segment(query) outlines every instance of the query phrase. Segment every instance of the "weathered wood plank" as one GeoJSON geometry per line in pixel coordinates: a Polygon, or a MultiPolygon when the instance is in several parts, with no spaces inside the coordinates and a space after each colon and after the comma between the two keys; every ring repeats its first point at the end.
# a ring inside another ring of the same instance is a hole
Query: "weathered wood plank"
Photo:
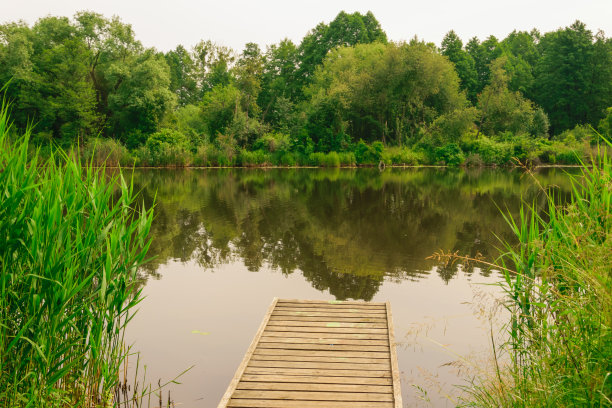
{"type": "Polygon", "coordinates": [[[327,324],[328,323],[344,322],[353,323],[376,323],[386,325],[387,323],[386,319],[384,318],[362,317],[357,315],[352,316],[319,316],[303,315],[301,316],[293,314],[275,314],[269,319],[272,321],[284,321],[315,322],[327,324]]]}
{"type": "Polygon", "coordinates": [[[251,359],[248,367],[266,367],[289,368],[299,368],[322,369],[341,369],[346,370],[373,371],[390,370],[390,364],[378,363],[380,364],[372,363],[367,364],[348,362],[322,362],[294,361],[280,360],[276,361],[266,360],[257,360],[251,359]]]}
{"type": "Polygon", "coordinates": [[[374,340],[352,339],[327,338],[289,337],[282,337],[266,336],[265,334],[260,337],[260,343],[291,343],[314,344],[352,345],[373,346],[389,346],[389,340],[374,340]]]}
{"type": "MultiPolygon", "coordinates": [[[[246,399],[231,399],[227,406],[234,408],[330,408],[330,402],[324,401],[286,401],[278,400],[274,401],[257,399],[256,400],[246,399]]],[[[393,408],[394,406],[392,402],[366,402],[344,401],[333,402],[333,408],[393,408]]]]}
{"type": "Polygon", "coordinates": [[[383,309],[372,309],[358,308],[346,307],[341,309],[339,308],[334,308],[333,306],[318,308],[287,307],[277,307],[275,308],[275,312],[284,312],[313,313],[323,313],[330,314],[334,315],[340,313],[352,313],[366,316],[364,315],[386,316],[386,311],[383,309]]]}
{"type": "Polygon", "coordinates": [[[393,393],[372,393],[336,392],[314,391],[281,391],[259,390],[236,390],[231,399],[242,399],[285,400],[316,401],[328,401],[332,402],[341,401],[365,401],[376,402],[380,401],[393,402],[393,393]]]}
{"type": "Polygon", "coordinates": [[[343,351],[333,350],[329,351],[325,350],[296,350],[274,349],[265,349],[257,348],[253,354],[254,355],[285,356],[319,356],[323,358],[344,357],[350,358],[355,357],[389,360],[389,353],[385,352],[343,351]]]}
{"type": "Polygon", "coordinates": [[[378,351],[389,352],[389,346],[373,346],[351,345],[329,345],[319,344],[297,343],[261,343],[259,348],[297,350],[322,350],[353,351],[378,351]]]}
{"type": "Polygon", "coordinates": [[[392,380],[390,377],[386,378],[382,377],[375,378],[369,377],[347,377],[325,376],[288,376],[273,374],[251,374],[245,373],[242,377],[242,382],[272,382],[297,383],[337,384],[366,385],[387,385],[392,386],[392,380]]]}
{"type": "Polygon", "coordinates": [[[327,307],[327,306],[340,308],[345,307],[352,307],[375,308],[380,308],[385,309],[385,302],[378,302],[348,301],[344,302],[326,301],[306,301],[302,300],[298,301],[279,299],[278,306],[285,306],[289,304],[301,307],[327,307]]]}
{"type": "Polygon", "coordinates": [[[358,305],[367,306],[378,306],[385,307],[385,302],[375,302],[353,301],[338,301],[330,300],[332,301],[318,300],[312,300],[290,299],[279,299],[280,304],[292,303],[303,304],[318,304],[335,305],[339,306],[344,305],[349,305],[360,306],[358,305]]]}
{"type": "Polygon", "coordinates": [[[318,333],[337,333],[360,334],[374,334],[387,336],[387,329],[381,328],[370,329],[364,328],[340,327],[325,327],[303,326],[276,326],[269,323],[266,330],[268,332],[295,332],[318,333]]]}
{"type": "Polygon", "coordinates": [[[365,385],[361,384],[357,385],[353,384],[334,384],[282,382],[259,382],[241,381],[237,388],[243,390],[266,390],[289,391],[316,391],[339,392],[353,392],[357,393],[361,392],[376,393],[384,393],[393,394],[393,387],[389,385],[365,385]]]}
{"type": "Polygon", "coordinates": [[[357,312],[322,312],[300,311],[293,311],[275,310],[273,316],[309,317],[325,318],[325,320],[331,320],[339,318],[346,318],[369,319],[373,319],[368,321],[378,320],[381,321],[386,321],[386,315],[382,314],[365,314],[357,312]]]}
{"type": "Polygon", "coordinates": [[[376,329],[387,329],[387,322],[377,319],[372,322],[357,321],[354,319],[336,319],[329,321],[322,321],[321,319],[313,318],[295,318],[294,320],[278,317],[274,318],[270,317],[268,325],[270,327],[274,326],[289,327],[313,327],[336,328],[376,329]]]}
{"type": "Polygon", "coordinates": [[[373,340],[384,340],[388,341],[388,335],[384,334],[340,333],[335,333],[330,331],[322,332],[312,332],[305,330],[301,332],[293,331],[273,331],[266,329],[263,334],[263,336],[270,337],[288,337],[311,338],[325,338],[348,339],[373,340]]]}
{"type": "Polygon", "coordinates": [[[288,355],[263,355],[254,353],[251,358],[251,361],[272,361],[315,362],[340,363],[363,364],[381,364],[385,366],[385,369],[390,369],[390,363],[388,359],[382,358],[345,357],[341,356],[334,357],[332,356],[313,356],[309,354],[300,356],[288,355]]]}
{"type": "Polygon", "coordinates": [[[281,369],[277,368],[261,367],[256,367],[246,366],[244,373],[249,374],[270,374],[285,375],[289,376],[294,375],[302,376],[306,375],[315,376],[326,376],[331,377],[335,376],[340,377],[356,377],[385,378],[391,378],[391,372],[387,370],[369,371],[363,371],[357,372],[354,370],[326,369],[289,368],[285,368],[281,369]]]}

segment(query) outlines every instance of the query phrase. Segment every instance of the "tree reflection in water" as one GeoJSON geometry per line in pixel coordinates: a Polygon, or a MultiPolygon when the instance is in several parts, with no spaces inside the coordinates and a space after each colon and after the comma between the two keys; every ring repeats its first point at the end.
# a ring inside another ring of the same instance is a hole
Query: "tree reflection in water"
{"type": "MultiPolygon", "coordinates": [[[[500,208],[516,216],[521,200],[543,206],[545,202],[542,192],[518,170],[483,169],[473,170],[425,168],[421,169],[392,169],[380,172],[376,169],[238,169],[136,170],[134,176],[135,188],[141,190],[145,204],[150,206],[156,196],[155,218],[151,233],[153,240],[149,254],[156,258],[143,269],[145,277],[155,277],[158,266],[171,260],[196,261],[204,268],[213,269],[221,264],[240,260],[253,273],[266,266],[288,275],[298,271],[319,291],[327,290],[338,299],[372,299],[384,279],[417,279],[434,268],[447,284],[457,273],[460,264],[440,265],[426,258],[438,250],[457,251],[462,255],[481,256],[490,260],[496,256],[497,237],[510,240],[509,230],[500,212],[500,208]]],[[[542,184],[560,186],[560,198],[569,189],[568,178],[562,169],[547,169],[536,174],[542,184]]],[[[474,265],[463,268],[469,274],[474,272],[474,265]]]]}

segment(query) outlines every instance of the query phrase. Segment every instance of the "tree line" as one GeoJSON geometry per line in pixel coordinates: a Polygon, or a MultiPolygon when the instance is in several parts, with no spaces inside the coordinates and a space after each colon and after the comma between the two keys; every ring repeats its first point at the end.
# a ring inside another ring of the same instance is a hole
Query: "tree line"
{"type": "Polygon", "coordinates": [[[73,18],[45,16],[31,26],[19,21],[0,25],[0,82],[10,103],[16,130],[34,124],[34,139],[38,144],[87,145],[94,137],[118,147],[145,164],[237,164],[260,164],[273,159],[280,164],[304,164],[335,151],[342,162],[376,162],[392,151],[390,161],[463,162],[472,157],[526,155],[536,141],[540,150],[551,147],[555,138],[566,144],[584,139],[584,125],[591,125],[606,134],[612,127],[612,40],[600,31],[594,34],[581,21],[549,33],[514,31],[505,38],[470,39],[465,45],[453,30],[448,32],[439,47],[416,38],[406,42],[391,42],[372,13],[340,13],[333,21],[315,26],[297,45],[287,38],[262,50],[256,43],[248,43],[240,53],[210,41],[201,41],[189,49],[181,45],[166,53],[142,46],[129,24],[90,11],[77,13],[73,18]]]}

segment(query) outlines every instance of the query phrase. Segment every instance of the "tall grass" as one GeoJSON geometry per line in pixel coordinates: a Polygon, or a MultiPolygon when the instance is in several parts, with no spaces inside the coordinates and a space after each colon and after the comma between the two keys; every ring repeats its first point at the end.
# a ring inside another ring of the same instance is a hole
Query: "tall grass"
{"type": "Polygon", "coordinates": [[[29,132],[13,141],[8,136],[10,126],[5,104],[0,110],[0,407],[87,407],[112,405],[113,395],[127,351],[123,346],[123,334],[133,308],[140,301],[140,293],[135,287],[137,268],[144,262],[149,243],[148,237],[153,211],[134,208],[134,191],[121,174],[109,178],[102,169],[85,166],[61,151],[44,160],[36,153],[28,153],[29,132]]]}
{"type": "Polygon", "coordinates": [[[612,161],[603,148],[593,159],[593,167],[584,165],[580,177],[572,177],[573,192],[571,202],[563,207],[557,207],[553,196],[549,195],[547,213],[541,216],[532,208],[524,208],[516,220],[509,218],[509,222],[518,239],[518,246],[509,246],[501,266],[507,270],[503,287],[505,291],[510,320],[507,326],[508,342],[501,347],[509,358],[507,367],[500,364],[497,375],[477,381],[472,391],[468,406],[502,407],[612,407],[612,161]]]}

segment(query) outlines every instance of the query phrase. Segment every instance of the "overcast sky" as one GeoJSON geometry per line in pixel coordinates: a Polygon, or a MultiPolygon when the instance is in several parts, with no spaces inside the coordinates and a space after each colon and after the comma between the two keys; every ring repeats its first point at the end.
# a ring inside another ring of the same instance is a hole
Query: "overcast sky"
{"type": "Polygon", "coordinates": [[[263,48],[286,37],[298,43],[308,31],[322,21],[329,22],[342,10],[349,12],[372,10],[391,40],[407,40],[415,36],[439,45],[445,33],[452,29],[465,41],[477,35],[481,40],[492,34],[501,39],[513,30],[530,30],[535,27],[544,32],[567,26],[579,18],[594,32],[602,28],[608,37],[612,36],[612,0],[401,0],[397,1],[379,0],[310,0],[297,2],[293,0],[254,0],[249,1],[229,0],[174,0],[168,1],[146,0],[1,0],[6,3],[2,8],[1,22],[24,20],[31,25],[39,18],[50,14],[69,16],[80,10],[91,10],[107,16],[118,15],[124,22],[132,25],[139,40],[146,46],[166,51],[180,44],[191,47],[201,39],[206,39],[241,50],[246,42],[256,42],[263,48]]]}

